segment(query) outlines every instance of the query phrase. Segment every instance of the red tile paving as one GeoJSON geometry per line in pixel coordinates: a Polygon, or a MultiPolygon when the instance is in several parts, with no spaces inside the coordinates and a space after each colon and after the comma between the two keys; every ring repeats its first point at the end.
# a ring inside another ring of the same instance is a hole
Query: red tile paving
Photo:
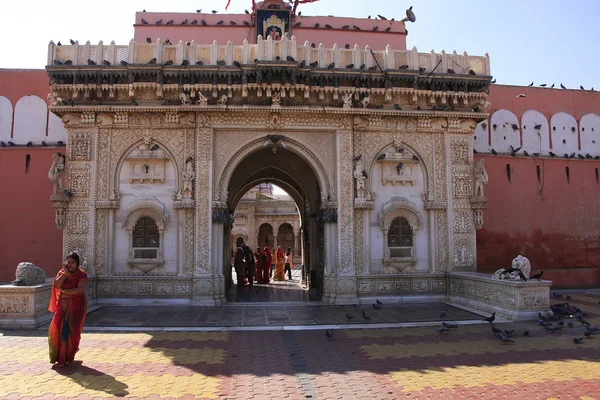
{"type": "MultiPolygon", "coordinates": [[[[119,398],[142,399],[333,399],[559,399],[600,400],[600,332],[578,345],[572,343],[573,336],[583,336],[583,329],[579,324],[556,333],[547,333],[534,322],[497,324],[501,329],[515,329],[514,344],[504,344],[494,338],[488,324],[461,326],[447,334],[438,334],[433,327],[419,328],[354,330],[337,330],[331,340],[325,337],[324,330],[300,331],[84,333],[78,357],[84,364],[56,370],[48,362],[47,338],[44,331],[26,332],[5,331],[0,338],[0,399],[96,399],[119,398]],[[522,329],[529,329],[532,337],[521,337],[522,329]]],[[[590,313],[589,322],[600,326],[600,295],[587,295],[579,300],[575,294],[569,302],[590,313]]]]}

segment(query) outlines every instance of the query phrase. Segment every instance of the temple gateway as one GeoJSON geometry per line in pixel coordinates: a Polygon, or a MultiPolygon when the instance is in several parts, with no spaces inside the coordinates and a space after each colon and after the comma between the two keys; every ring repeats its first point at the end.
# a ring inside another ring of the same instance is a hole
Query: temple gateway
{"type": "MultiPolygon", "coordinates": [[[[148,42],[132,40],[128,45],[98,44],[49,45],[47,72],[51,81],[51,111],[61,118],[67,131],[67,155],[54,163],[56,189],[51,199],[56,209],[56,222],[64,236],[64,252],[79,250],[93,283],[89,286],[96,303],[139,304],[155,302],[213,305],[225,303],[230,284],[233,215],[241,199],[252,188],[267,181],[286,190],[300,210],[300,226],[295,228],[297,254],[324,304],[349,304],[376,298],[448,299],[480,284],[461,272],[476,272],[475,230],[483,225],[485,168],[482,164],[476,180],[471,137],[477,123],[488,117],[488,90],[491,80],[489,57],[427,52],[403,49],[316,45],[284,33],[279,39],[259,32],[255,43],[148,42]]],[[[480,295],[501,307],[515,296],[511,287],[485,283],[480,295]]]]}

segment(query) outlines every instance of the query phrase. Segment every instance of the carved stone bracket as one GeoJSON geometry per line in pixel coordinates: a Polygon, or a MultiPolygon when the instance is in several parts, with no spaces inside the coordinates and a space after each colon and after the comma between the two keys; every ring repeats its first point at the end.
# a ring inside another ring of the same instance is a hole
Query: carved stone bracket
{"type": "Polygon", "coordinates": [[[174,209],[192,209],[196,206],[194,200],[190,199],[186,199],[184,200],[178,201],[174,201],[173,204],[174,209]]]}
{"type": "Polygon", "coordinates": [[[226,225],[233,223],[233,215],[230,213],[226,203],[224,202],[218,202],[213,202],[212,215],[212,219],[213,223],[221,223],[226,225]]]}
{"type": "Polygon", "coordinates": [[[371,200],[362,199],[360,198],[356,198],[354,204],[354,209],[357,209],[370,210],[374,209],[374,202],[371,200]]]}
{"type": "Polygon", "coordinates": [[[483,226],[483,211],[486,207],[487,202],[487,198],[483,196],[478,196],[476,197],[471,197],[470,202],[474,215],[474,220],[476,229],[481,229],[483,226]]]}
{"type": "Polygon", "coordinates": [[[50,199],[55,209],[55,222],[58,230],[59,229],[63,230],[66,222],[66,210],[68,207],[70,198],[63,194],[59,194],[55,195],[51,195],[50,199]]]}

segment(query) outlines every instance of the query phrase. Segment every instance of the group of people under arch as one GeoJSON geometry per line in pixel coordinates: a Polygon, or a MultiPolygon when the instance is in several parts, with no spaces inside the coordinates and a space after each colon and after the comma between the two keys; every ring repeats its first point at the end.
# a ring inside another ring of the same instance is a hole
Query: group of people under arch
{"type": "Polygon", "coordinates": [[[233,264],[236,274],[238,288],[248,285],[252,286],[254,283],[263,284],[267,284],[271,283],[271,278],[275,281],[286,281],[286,272],[289,280],[293,280],[292,275],[292,269],[294,267],[293,255],[289,246],[285,253],[280,245],[276,250],[271,251],[267,245],[263,248],[258,247],[254,253],[246,243],[236,249],[234,256],[233,264]]]}

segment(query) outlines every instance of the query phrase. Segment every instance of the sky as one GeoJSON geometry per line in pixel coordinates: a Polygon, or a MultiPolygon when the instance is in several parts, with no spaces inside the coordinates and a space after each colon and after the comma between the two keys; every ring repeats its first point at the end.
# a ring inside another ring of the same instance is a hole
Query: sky
{"type": "MultiPolygon", "coordinates": [[[[320,0],[314,3],[300,5],[298,9],[305,15],[330,15],[356,17],[379,14],[398,20],[405,16],[405,9],[412,5],[417,18],[416,23],[406,23],[409,33],[407,41],[408,48],[415,46],[421,52],[445,50],[448,54],[454,50],[475,55],[490,54],[492,74],[499,84],[522,85],[545,83],[562,83],[569,88],[588,87],[600,88],[600,54],[597,43],[600,38],[600,0],[487,0],[483,1],[401,0],[320,0]]],[[[0,68],[44,69],[47,55],[47,45],[50,40],[66,42],[71,38],[84,43],[87,39],[96,44],[100,39],[107,43],[127,44],[132,37],[135,12],[144,9],[148,11],[193,12],[197,9],[214,10],[224,13],[227,0],[172,1],[138,0],[67,1],[55,2],[36,0],[24,1],[5,1],[0,8],[4,17],[0,29],[3,40],[0,53],[0,68]]],[[[227,13],[240,13],[251,7],[251,0],[232,0],[227,13]]]]}

